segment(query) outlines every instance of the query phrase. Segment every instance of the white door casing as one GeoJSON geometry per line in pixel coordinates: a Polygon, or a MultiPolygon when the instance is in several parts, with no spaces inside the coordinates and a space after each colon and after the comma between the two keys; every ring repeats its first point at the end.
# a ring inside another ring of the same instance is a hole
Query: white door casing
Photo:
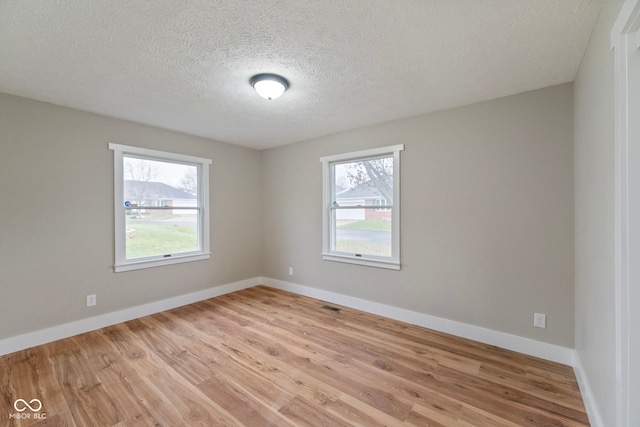
{"type": "Polygon", "coordinates": [[[640,0],[626,0],[611,32],[611,39],[615,62],[615,100],[616,104],[615,145],[615,283],[616,307],[616,425],[622,427],[640,426],[640,48],[640,0]]]}

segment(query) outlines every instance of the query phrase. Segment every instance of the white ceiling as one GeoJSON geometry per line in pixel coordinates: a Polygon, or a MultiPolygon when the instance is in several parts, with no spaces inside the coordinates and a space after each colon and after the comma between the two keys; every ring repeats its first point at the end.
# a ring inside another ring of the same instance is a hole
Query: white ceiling
{"type": "Polygon", "coordinates": [[[8,93],[250,147],[262,149],[387,121],[573,81],[603,0],[130,0],[1,0],[0,5],[0,92],[8,93]],[[290,89],[279,99],[270,102],[259,97],[248,83],[251,75],[266,72],[279,73],[291,82],[290,89]]]}

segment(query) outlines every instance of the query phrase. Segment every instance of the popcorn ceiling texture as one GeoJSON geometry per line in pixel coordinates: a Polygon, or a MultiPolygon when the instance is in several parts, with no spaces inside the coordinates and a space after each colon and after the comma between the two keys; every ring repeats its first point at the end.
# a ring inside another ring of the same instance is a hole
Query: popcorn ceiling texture
{"type": "Polygon", "coordinates": [[[164,0],[108,1],[99,0],[1,0],[0,5],[0,91],[25,97],[261,149],[400,118],[411,116],[567,82],[574,78],[603,1],[595,0],[287,0],[186,1],[164,0]],[[248,82],[252,75],[265,72],[281,73],[292,85],[279,100],[267,101],[258,96],[248,82]]]}

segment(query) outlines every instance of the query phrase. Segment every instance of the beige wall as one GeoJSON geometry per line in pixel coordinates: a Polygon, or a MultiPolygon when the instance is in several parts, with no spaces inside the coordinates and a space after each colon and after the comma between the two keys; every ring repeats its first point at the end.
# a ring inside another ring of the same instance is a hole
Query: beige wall
{"type": "Polygon", "coordinates": [[[575,82],[575,247],[576,351],[593,395],[594,402],[605,426],[615,426],[615,318],[614,295],[614,85],[613,54],[610,48],[610,30],[623,2],[610,0],[603,8],[575,82]]]}
{"type": "Polygon", "coordinates": [[[571,83],[459,108],[393,122],[263,151],[263,276],[297,283],[572,348],[574,336],[573,261],[573,95],[571,83]],[[321,156],[400,143],[406,144],[402,159],[402,270],[398,272],[321,260],[321,156]],[[548,329],[539,329],[532,327],[534,311],[547,313],[548,329]],[[294,276],[288,276],[288,266],[294,267],[294,276]]]}
{"type": "Polygon", "coordinates": [[[0,300],[0,339],[6,337],[261,275],[306,285],[568,347],[573,347],[573,95],[571,83],[414,118],[401,120],[260,152],[16,97],[0,94],[0,187],[4,202],[0,206],[0,261],[3,296],[0,300]],[[107,147],[108,141],[213,158],[211,178],[212,215],[211,220],[213,260],[113,274],[113,190],[112,153],[107,147]],[[402,270],[397,272],[321,260],[321,156],[404,142],[406,148],[402,155],[402,270]],[[533,311],[548,313],[548,329],[532,327],[533,311]],[[86,294],[98,295],[98,307],[85,308],[86,294]],[[288,266],[294,267],[295,276],[287,276],[288,266]]]}
{"type": "Polygon", "coordinates": [[[0,94],[0,270],[0,339],[92,316],[212,287],[260,275],[261,263],[260,256],[261,154],[256,151],[26,99],[0,94]],[[211,158],[211,242],[213,257],[209,260],[115,274],[112,269],[114,256],[113,183],[113,152],[108,149],[108,142],[117,143],[211,158]],[[97,293],[98,306],[86,309],[86,294],[97,293]]]}

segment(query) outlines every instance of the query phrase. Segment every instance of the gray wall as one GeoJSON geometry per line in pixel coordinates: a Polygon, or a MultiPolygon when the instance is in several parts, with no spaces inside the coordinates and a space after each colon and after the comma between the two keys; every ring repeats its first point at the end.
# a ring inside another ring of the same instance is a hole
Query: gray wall
{"type": "Polygon", "coordinates": [[[615,426],[615,318],[614,295],[614,79],[613,54],[610,48],[610,30],[623,2],[606,2],[602,10],[575,82],[575,264],[576,274],[575,285],[576,315],[575,348],[594,397],[595,403],[605,426],[615,426]]]}
{"type": "Polygon", "coordinates": [[[0,191],[4,201],[0,206],[0,339],[35,330],[260,275],[311,286],[573,348],[573,95],[571,83],[414,118],[401,120],[261,152],[8,95],[0,95],[0,191]],[[211,173],[212,221],[212,260],[113,274],[113,154],[107,147],[108,141],[213,158],[211,173]],[[321,156],[398,143],[407,145],[402,155],[402,270],[397,272],[321,260],[321,156]],[[532,328],[533,311],[548,313],[548,329],[532,328]],[[92,292],[98,295],[98,307],[86,309],[84,297],[92,292]],[[294,276],[287,276],[288,266],[294,267],[294,276]]]}
{"type": "Polygon", "coordinates": [[[261,152],[8,95],[0,94],[0,257],[0,339],[96,315],[258,276],[261,272],[261,223],[259,217],[261,202],[261,152]],[[113,191],[113,152],[107,148],[110,142],[212,158],[210,182],[211,194],[211,243],[213,255],[210,260],[122,273],[113,273],[114,248],[113,191]],[[85,296],[91,293],[97,293],[98,306],[86,309],[85,296]]]}
{"type": "Polygon", "coordinates": [[[464,107],[397,121],[263,151],[263,276],[289,281],[572,348],[574,336],[573,135],[573,91],[570,83],[464,107]],[[398,272],[321,260],[321,156],[400,143],[406,144],[402,159],[402,205],[401,232],[402,270],[398,272]],[[532,327],[534,311],[547,313],[548,329],[539,329],[532,327]],[[294,267],[294,276],[288,276],[288,266],[294,267]]]}

